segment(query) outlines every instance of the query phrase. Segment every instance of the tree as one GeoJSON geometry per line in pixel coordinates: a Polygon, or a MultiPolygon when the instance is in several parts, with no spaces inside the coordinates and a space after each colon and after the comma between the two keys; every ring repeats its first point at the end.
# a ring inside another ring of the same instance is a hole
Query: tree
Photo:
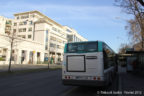
{"type": "Polygon", "coordinates": [[[142,0],[137,0],[143,7],[144,5],[144,1],[142,0]]]}
{"type": "Polygon", "coordinates": [[[16,47],[19,41],[20,43],[21,39],[22,38],[18,38],[16,32],[16,30],[11,30],[12,28],[12,21],[11,20],[7,20],[6,23],[5,34],[2,36],[6,37],[4,39],[9,43],[10,49],[10,57],[9,61],[8,72],[11,72],[11,68],[12,58],[14,56],[13,52],[14,48],[15,45],[16,47]]]}
{"type": "Polygon", "coordinates": [[[8,38],[10,43],[10,58],[9,63],[8,72],[11,72],[11,65],[12,57],[13,51],[12,53],[14,44],[16,37],[16,32],[11,32],[8,34],[8,38]]]}
{"type": "Polygon", "coordinates": [[[131,39],[135,38],[135,40],[139,40],[138,39],[137,37],[141,37],[139,39],[141,43],[142,49],[143,51],[144,49],[144,13],[143,0],[115,0],[122,9],[123,7],[123,11],[127,13],[127,14],[131,14],[135,17],[133,18],[135,19],[128,21],[128,26],[130,26],[129,31],[130,36],[134,37],[131,39]]]}
{"type": "Polygon", "coordinates": [[[142,41],[141,33],[141,29],[138,22],[136,21],[138,20],[133,19],[135,20],[132,19],[126,22],[129,24],[126,26],[125,27],[127,31],[128,29],[128,34],[131,39],[131,40],[133,43],[134,44],[138,43],[142,41]]]}
{"type": "Polygon", "coordinates": [[[125,53],[127,48],[131,48],[131,46],[127,44],[122,43],[120,46],[118,54],[119,53],[120,54],[124,54],[125,53]]]}

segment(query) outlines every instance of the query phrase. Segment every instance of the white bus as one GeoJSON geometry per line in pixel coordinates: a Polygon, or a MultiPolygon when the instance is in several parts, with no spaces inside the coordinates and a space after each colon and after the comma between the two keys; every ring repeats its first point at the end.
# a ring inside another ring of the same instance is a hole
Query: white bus
{"type": "Polygon", "coordinates": [[[88,41],[86,42],[80,42],[68,43],[65,45],[64,54],[64,58],[62,66],[62,82],[64,85],[68,85],[85,86],[103,86],[107,85],[112,82],[114,75],[116,72],[115,54],[113,50],[109,47],[104,42],[100,41],[88,41]]]}

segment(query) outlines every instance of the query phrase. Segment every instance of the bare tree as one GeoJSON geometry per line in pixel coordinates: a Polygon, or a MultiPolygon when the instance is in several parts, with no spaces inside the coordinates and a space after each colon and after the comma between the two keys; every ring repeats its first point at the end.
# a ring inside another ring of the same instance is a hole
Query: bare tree
{"type": "Polygon", "coordinates": [[[125,26],[126,31],[127,30],[128,30],[128,34],[131,39],[133,43],[134,44],[138,43],[142,41],[141,33],[141,29],[138,22],[136,21],[138,20],[134,20],[132,19],[128,21],[127,20],[127,24],[129,25],[125,26]]]}
{"type": "Polygon", "coordinates": [[[118,54],[119,53],[120,54],[124,54],[125,53],[127,48],[131,48],[131,46],[127,44],[122,43],[120,46],[118,54]]]}
{"type": "Polygon", "coordinates": [[[142,0],[137,0],[143,7],[144,5],[144,1],[142,0]]]}
{"type": "Polygon", "coordinates": [[[143,23],[144,15],[144,8],[142,2],[143,4],[143,0],[115,0],[118,4],[116,5],[118,5],[122,8],[124,9],[122,10],[128,14],[132,14],[134,16],[134,20],[131,20],[127,22],[129,23],[128,26],[130,26],[129,31],[131,37],[133,34],[133,38],[137,38],[134,40],[138,40],[137,35],[141,35],[138,37],[142,37],[140,38],[139,39],[141,43],[142,49],[143,51],[144,49],[144,21],[143,23]]]}
{"type": "Polygon", "coordinates": [[[11,64],[13,52],[13,48],[16,37],[16,32],[12,32],[8,33],[8,37],[7,35],[8,40],[10,43],[10,58],[9,63],[8,72],[11,72],[11,64]]]}

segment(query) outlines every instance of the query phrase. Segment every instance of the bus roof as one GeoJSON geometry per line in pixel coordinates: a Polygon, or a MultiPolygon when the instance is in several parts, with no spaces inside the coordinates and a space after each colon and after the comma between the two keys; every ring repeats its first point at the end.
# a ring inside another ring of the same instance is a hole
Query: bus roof
{"type": "Polygon", "coordinates": [[[84,43],[97,42],[101,42],[105,43],[102,41],[97,41],[99,40],[95,41],[87,41],[75,42],[66,43],[66,44],[79,43],[84,43]]]}
{"type": "Polygon", "coordinates": [[[76,42],[66,43],[67,46],[67,44],[71,44],[82,43],[86,43],[95,42],[102,43],[106,45],[115,53],[113,49],[111,49],[104,41],[100,41],[98,40],[96,41],[86,41],[76,42]]]}

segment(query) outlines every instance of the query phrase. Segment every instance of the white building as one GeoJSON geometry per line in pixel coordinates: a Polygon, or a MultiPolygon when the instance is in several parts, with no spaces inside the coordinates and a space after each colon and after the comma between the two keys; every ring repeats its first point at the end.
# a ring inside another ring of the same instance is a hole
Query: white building
{"type": "Polygon", "coordinates": [[[16,20],[8,19],[3,17],[2,21],[1,19],[1,24],[0,29],[4,31],[1,31],[0,36],[0,57],[2,60],[0,63],[1,64],[8,64],[8,63],[10,59],[10,54],[11,50],[10,46],[12,42],[11,41],[12,39],[10,38],[16,38],[14,39],[12,54],[13,52],[12,59],[13,63],[17,64],[21,64],[21,63],[25,64],[32,63],[36,63],[39,57],[40,60],[38,61],[42,61],[44,57],[44,55],[43,44],[42,44],[38,42],[34,42],[36,41],[26,39],[19,37],[17,37],[17,32],[14,36],[10,36],[15,32],[15,30],[13,26],[14,23],[12,23],[16,20]],[[32,52],[32,57],[31,55],[32,52]]]}
{"type": "Polygon", "coordinates": [[[64,26],[64,29],[67,33],[67,38],[68,42],[75,42],[88,41],[87,39],[83,37],[79,34],[78,35],[77,31],[72,28],[68,27],[69,26],[64,26]]]}
{"type": "Polygon", "coordinates": [[[1,61],[0,63],[4,63],[4,64],[8,63],[10,56],[10,45],[9,38],[6,33],[15,33],[15,36],[16,38],[14,42],[13,50],[13,54],[12,58],[15,64],[29,64],[34,63],[34,64],[49,60],[51,60],[55,63],[61,62],[63,60],[63,56],[64,46],[68,39],[69,42],[81,41],[87,41],[87,39],[86,39],[81,36],[73,29],[66,26],[63,26],[54,21],[38,11],[30,11],[28,12],[18,13],[14,14],[15,18],[13,20],[2,17],[0,19],[0,43],[1,41],[0,50],[0,56],[5,59],[4,60],[3,62],[1,61]],[[72,36],[72,41],[70,39],[69,41],[69,36],[72,36]],[[72,31],[68,33],[68,29],[72,31]]]}

